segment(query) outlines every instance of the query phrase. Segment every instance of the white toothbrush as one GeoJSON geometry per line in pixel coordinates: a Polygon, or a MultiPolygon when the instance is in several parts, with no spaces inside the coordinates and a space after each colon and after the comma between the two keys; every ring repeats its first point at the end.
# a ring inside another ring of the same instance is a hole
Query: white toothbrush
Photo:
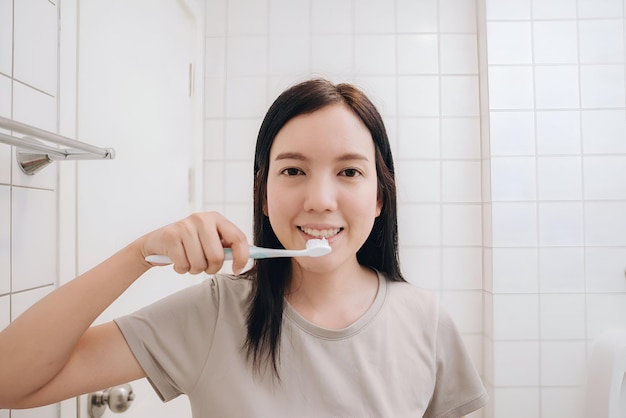
{"type": "MultiPolygon", "coordinates": [[[[322,238],[323,239],[311,239],[306,242],[306,248],[303,250],[296,250],[276,249],[251,246],[248,248],[250,253],[249,258],[256,259],[270,258],[293,257],[305,256],[312,257],[318,257],[323,256],[331,252],[331,248],[326,239],[322,238]]],[[[168,256],[162,255],[149,255],[144,259],[149,262],[159,264],[172,264],[172,260],[168,256]]],[[[224,260],[232,260],[232,250],[229,248],[224,248],[224,260]]]]}

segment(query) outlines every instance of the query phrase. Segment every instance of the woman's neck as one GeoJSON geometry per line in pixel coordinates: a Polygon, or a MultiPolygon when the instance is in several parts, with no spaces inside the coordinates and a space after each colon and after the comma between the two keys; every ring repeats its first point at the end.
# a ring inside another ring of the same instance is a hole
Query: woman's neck
{"type": "Polygon", "coordinates": [[[357,263],[351,266],[345,266],[327,273],[310,272],[295,268],[286,298],[290,305],[307,320],[321,327],[332,329],[338,329],[345,328],[362,316],[371,305],[375,298],[378,290],[378,276],[374,271],[357,263]]]}

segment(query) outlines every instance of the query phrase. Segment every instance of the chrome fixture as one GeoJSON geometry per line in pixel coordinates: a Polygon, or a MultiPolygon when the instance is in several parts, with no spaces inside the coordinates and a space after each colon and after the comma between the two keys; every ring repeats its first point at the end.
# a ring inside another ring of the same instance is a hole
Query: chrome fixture
{"type": "Polygon", "coordinates": [[[5,143],[17,147],[17,161],[20,168],[25,174],[32,175],[54,161],[67,160],[115,159],[115,151],[111,148],[101,148],[56,134],[0,116],[0,127],[26,136],[18,137],[0,132],[0,143],[5,143]],[[63,148],[46,145],[42,140],[52,143],[63,148]]]}
{"type": "Polygon", "coordinates": [[[120,413],[124,412],[129,408],[135,397],[131,384],[125,384],[123,385],[114,387],[88,394],[87,406],[89,417],[94,418],[98,418],[102,416],[106,410],[107,405],[111,411],[115,413],[120,413]]]}

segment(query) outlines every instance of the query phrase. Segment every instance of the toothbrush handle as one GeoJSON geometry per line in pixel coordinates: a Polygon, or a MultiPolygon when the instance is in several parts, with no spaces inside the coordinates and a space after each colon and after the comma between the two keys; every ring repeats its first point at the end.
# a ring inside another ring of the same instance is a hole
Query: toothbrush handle
{"type": "MultiPolygon", "coordinates": [[[[266,249],[259,247],[253,246],[249,246],[249,259],[257,259],[270,257],[267,253],[266,249]]],[[[232,253],[232,249],[228,248],[224,248],[224,260],[232,260],[233,258],[232,253]]]]}
{"type": "MultiPolygon", "coordinates": [[[[172,260],[168,256],[156,254],[147,256],[145,260],[151,263],[162,264],[173,264],[172,260]]],[[[263,258],[266,256],[260,247],[250,246],[250,258],[263,258]]],[[[224,248],[224,260],[233,260],[232,252],[231,248],[224,248]]]]}

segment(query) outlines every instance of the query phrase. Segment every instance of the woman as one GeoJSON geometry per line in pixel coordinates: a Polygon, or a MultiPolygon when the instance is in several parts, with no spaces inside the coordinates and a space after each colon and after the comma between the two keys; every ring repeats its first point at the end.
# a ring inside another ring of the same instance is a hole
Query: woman
{"type": "Polygon", "coordinates": [[[354,86],[315,79],[294,86],[279,96],[267,113],[258,136],[254,167],[254,244],[260,246],[301,250],[311,238],[325,238],[333,249],[327,256],[257,260],[251,270],[241,274],[249,254],[247,238],[239,228],[217,213],[196,214],[141,237],[98,266],[60,288],[28,310],[0,334],[0,407],[23,408],[46,404],[147,376],[163,401],[187,393],[195,417],[224,416],[458,417],[482,407],[487,396],[451,321],[433,296],[405,282],[398,266],[396,197],[392,156],[382,119],[368,98],[354,86]],[[152,265],[144,260],[149,254],[168,254],[177,273],[215,273],[223,266],[225,246],[233,249],[233,275],[220,275],[168,297],[135,313],[96,327],[89,326],[105,308],[152,265]]]}

